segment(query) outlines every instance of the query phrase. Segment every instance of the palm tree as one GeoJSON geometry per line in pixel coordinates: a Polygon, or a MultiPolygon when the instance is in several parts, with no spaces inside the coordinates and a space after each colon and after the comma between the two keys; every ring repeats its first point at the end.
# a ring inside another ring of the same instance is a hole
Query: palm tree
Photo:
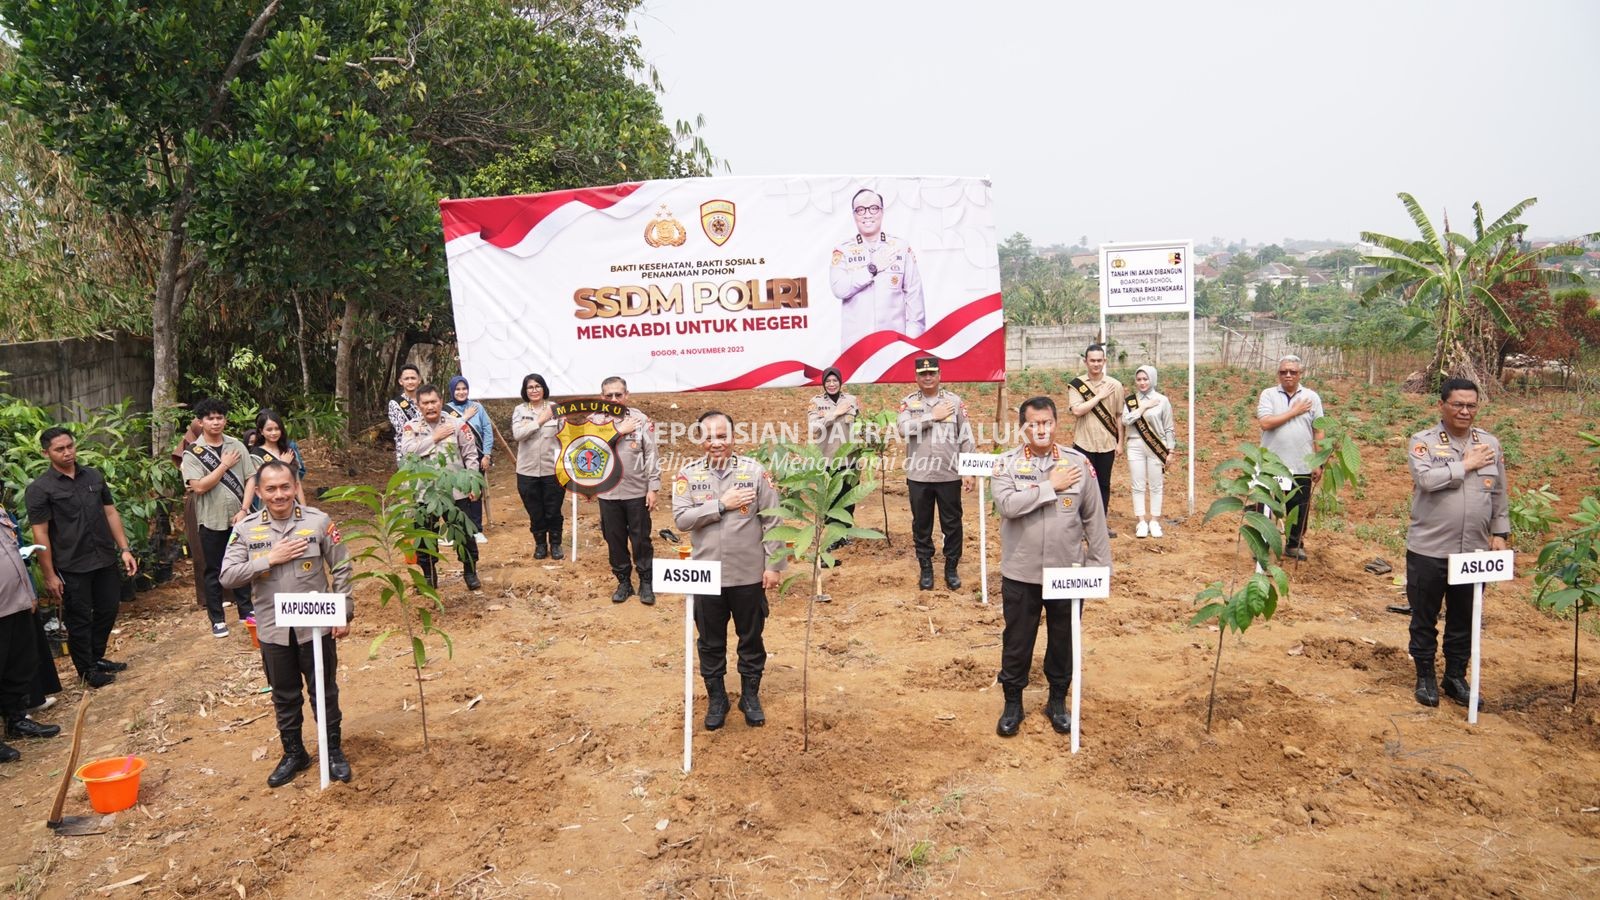
{"type": "Polygon", "coordinates": [[[1518,328],[1492,290],[1505,282],[1535,280],[1543,285],[1581,280],[1574,274],[1540,265],[1550,258],[1583,253],[1582,242],[1600,239],[1600,233],[1585,235],[1577,241],[1535,249],[1528,248],[1523,240],[1527,225],[1517,220],[1538,198],[1526,198],[1486,226],[1481,203],[1474,203],[1474,236],[1450,231],[1446,215],[1443,234],[1437,232],[1425,212],[1409,193],[1397,194],[1420,233],[1420,239],[1408,240],[1372,232],[1361,232],[1361,240],[1381,247],[1392,255],[1363,258],[1386,273],[1361,294],[1363,304],[1398,293],[1406,303],[1407,313],[1417,320],[1406,339],[1413,337],[1431,324],[1436,330],[1434,356],[1427,370],[1405,384],[1407,390],[1432,391],[1447,377],[1467,377],[1486,389],[1499,375],[1499,330],[1516,335],[1518,328]]]}

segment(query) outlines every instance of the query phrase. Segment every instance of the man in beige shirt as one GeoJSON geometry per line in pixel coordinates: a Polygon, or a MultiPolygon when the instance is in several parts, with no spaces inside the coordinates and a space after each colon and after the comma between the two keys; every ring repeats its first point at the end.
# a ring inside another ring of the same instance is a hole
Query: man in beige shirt
{"type": "MultiPolygon", "coordinates": [[[[1118,380],[1105,374],[1107,359],[1104,345],[1097,343],[1088,346],[1084,354],[1087,376],[1073,379],[1069,384],[1068,401],[1070,410],[1076,419],[1072,446],[1089,459],[1099,486],[1103,512],[1109,512],[1111,474],[1117,450],[1125,444],[1125,428],[1120,414],[1125,404],[1125,389],[1118,380]]],[[[1116,532],[1107,528],[1109,537],[1116,537],[1116,532]]]]}

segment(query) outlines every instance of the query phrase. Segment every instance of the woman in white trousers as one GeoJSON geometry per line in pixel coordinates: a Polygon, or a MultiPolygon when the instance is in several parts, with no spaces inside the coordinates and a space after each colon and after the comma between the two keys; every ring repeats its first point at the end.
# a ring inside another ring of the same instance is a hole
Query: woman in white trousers
{"type": "Polygon", "coordinates": [[[1160,522],[1163,498],[1165,466],[1176,453],[1174,419],[1170,400],[1156,390],[1157,371],[1153,366],[1144,365],[1137,368],[1134,380],[1135,392],[1127,396],[1123,420],[1127,427],[1127,458],[1130,470],[1133,511],[1139,520],[1135,536],[1140,538],[1164,536],[1160,522]],[[1155,441],[1159,441],[1165,457],[1147,441],[1142,432],[1141,419],[1155,441]],[[1147,493],[1149,502],[1148,517],[1146,511],[1147,493]]]}

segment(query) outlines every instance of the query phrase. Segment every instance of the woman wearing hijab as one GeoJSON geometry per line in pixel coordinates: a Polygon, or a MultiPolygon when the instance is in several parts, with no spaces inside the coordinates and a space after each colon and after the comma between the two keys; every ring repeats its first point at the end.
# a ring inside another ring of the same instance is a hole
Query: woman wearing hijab
{"type": "Polygon", "coordinates": [[[1156,390],[1157,370],[1151,365],[1142,365],[1136,371],[1134,380],[1135,392],[1126,396],[1123,420],[1127,428],[1127,457],[1131,475],[1133,511],[1139,519],[1135,537],[1163,537],[1160,521],[1163,498],[1165,466],[1176,453],[1174,420],[1170,400],[1156,390]],[[1146,492],[1149,496],[1149,517],[1146,516],[1146,492]]]}
{"type": "Polygon", "coordinates": [[[559,446],[558,433],[562,423],[555,416],[545,379],[539,374],[528,374],[523,380],[520,394],[523,401],[514,410],[511,421],[512,439],[516,444],[516,467],[518,491],[529,517],[531,531],[535,540],[535,559],[563,559],[562,540],[563,520],[561,506],[564,491],[555,475],[555,464],[559,446]]]}
{"type": "MultiPolygon", "coordinates": [[[[811,441],[824,456],[833,462],[835,470],[853,468],[855,460],[848,458],[835,458],[842,446],[851,441],[853,423],[861,412],[859,400],[852,394],[844,392],[842,375],[839,369],[831,367],[824,371],[822,382],[823,391],[812,398],[807,414],[808,428],[811,441]]],[[[857,477],[848,477],[842,491],[847,492],[857,484],[857,477]]],[[[841,540],[827,548],[830,552],[846,542],[841,540]]],[[[854,504],[849,507],[853,516],[854,504]]]]}
{"type": "MultiPolygon", "coordinates": [[[[449,379],[447,391],[449,397],[448,408],[467,422],[475,437],[480,451],[478,470],[486,476],[490,465],[490,458],[493,447],[494,430],[490,419],[482,405],[469,399],[470,388],[464,376],[458,375],[449,379]]],[[[483,533],[483,494],[478,499],[467,504],[466,511],[474,527],[474,538],[478,544],[486,543],[487,539],[483,533]]]]}

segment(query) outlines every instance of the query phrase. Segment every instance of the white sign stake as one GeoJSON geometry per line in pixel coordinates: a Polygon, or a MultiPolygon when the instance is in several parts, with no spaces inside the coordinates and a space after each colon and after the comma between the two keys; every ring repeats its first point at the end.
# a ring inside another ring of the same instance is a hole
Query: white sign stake
{"type": "Polygon", "coordinates": [[[1472,553],[1456,553],[1449,556],[1448,584],[1453,585],[1470,583],[1474,585],[1471,642],[1471,669],[1468,711],[1468,723],[1477,723],[1480,697],[1481,627],[1484,583],[1513,580],[1514,552],[1510,550],[1494,551],[1480,550],[1472,553]]]}
{"type": "Polygon", "coordinates": [[[282,628],[311,628],[316,693],[315,700],[321,789],[326,790],[330,783],[326,707],[327,678],[321,641],[327,627],[343,627],[347,622],[345,593],[281,593],[274,596],[275,623],[282,628]]]}
{"type": "Polygon", "coordinates": [[[572,506],[572,541],[571,556],[573,563],[578,560],[579,531],[578,518],[578,495],[572,492],[571,508],[572,506]]]}
{"type": "Polygon", "coordinates": [[[693,609],[696,595],[720,596],[720,561],[665,560],[657,558],[652,568],[652,588],[658,594],[684,593],[685,599],[684,628],[684,659],[683,771],[688,774],[692,767],[694,637],[693,609]],[[692,589],[694,593],[687,593],[686,588],[692,589]]]}
{"type": "Polygon", "coordinates": [[[977,477],[978,505],[980,517],[980,579],[982,603],[988,606],[987,563],[987,521],[988,513],[985,501],[985,482],[992,474],[998,455],[994,454],[962,453],[958,455],[958,475],[977,477]]]}
{"type": "Polygon", "coordinates": [[[1104,599],[1109,597],[1109,567],[1084,567],[1077,565],[1070,567],[1047,567],[1043,569],[1042,596],[1045,600],[1067,600],[1070,605],[1071,639],[1073,662],[1073,673],[1071,691],[1071,725],[1070,748],[1075,755],[1079,750],[1082,656],[1081,620],[1084,599],[1104,599]]]}

